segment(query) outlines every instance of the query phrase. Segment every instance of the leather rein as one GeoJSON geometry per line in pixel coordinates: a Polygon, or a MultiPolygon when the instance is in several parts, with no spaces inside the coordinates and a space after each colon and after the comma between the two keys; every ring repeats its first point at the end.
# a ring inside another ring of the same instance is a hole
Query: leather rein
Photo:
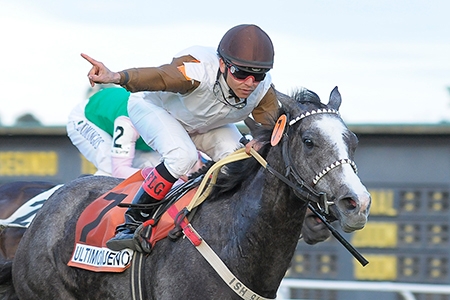
{"type": "MultiPolygon", "coordinates": [[[[289,122],[289,126],[285,133],[282,127],[282,154],[286,170],[284,175],[272,168],[259,154],[255,149],[251,148],[250,153],[260,164],[272,174],[291,188],[299,199],[305,202],[308,207],[327,227],[339,242],[364,266],[369,262],[333,228],[329,222],[329,218],[335,220],[328,212],[328,207],[335,203],[327,200],[327,195],[323,192],[318,192],[303,180],[294,166],[290,157],[288,135],[290,126],[308,116],[320,113],[330,113],[339,115],[338,111],[331,109],[320,109],[302,114],[289,122]],[[289,176],[293,176],[295,183],[288,179],[289,176]],[[318,210],[310,203],[313,202],[317,205],[318,210]]],[[[241,298],[247,300],[261,299],[262,300],[275,300],[271,298],[265,298],[254,292],[238,279],[232,273],[189,222],[182,230],[184,235],[196,248],[214,269],[228,286],[241,298]]],[[[210,178],[202,181],[190,204],[180,212],[179,221],[183,217],[187,217],[192,210],[199,205],[206,199],[215,183],[221,166],[233,161],[245,159],[251,157],[242,148],[234,153],[214,164],[203,178],[210,178]],[[205,183],[209,181],[208,185],[205,183]]],[[[314,177],[313,184],[314,185],[331,170],[340,165],[346,163],[351,165],[356,173],[357,171],[354,161],[348,159],[341,159],[326,167],[314,177]]],[[[133,299],[142,299],[142,288],[140,285],[136,290],[133,284],[133,299]]],[[[244,136],[240,141],[245,145],[248,141],[244,136]]],[[[139,257],[141,264],[143,255],[141,253],[139,257]]],[[[137,269],[139,274],[142,270],[139,266],[137,269]]]]}
{"type": "MultiPolygon", "coordinates": [[[[306,112],[292,119],[286,124],[287,128],[286,130],[283,124],[278,130],[282,132],[280,139],[282,143],[282,155],[285,166],[285,174],[283,175],[268,165],[266,164],[265,168],[271,173],[290,187],[291,187],[299,199],[306,202],[306,203],[313,202],[317,204],[319,210],[323,212],[329,221],[335,221],[334,217],[329,215],[329,206],[334,204],[334,201],[329,201],[326,193],[317,191],[314,187],[318,182],[322,178],[331,170],[343,164],[350,164],[355,172],[357,174],[357,168],[355,163],[349,158],[340,159],[334,162],[316,174],[312,182],[312,186],[305,181],[300,175],[292,161],[289,149],[289,135],[291,126],[305,118],[311,116],[318,114],[334,114],[339,116],[339,111],[332,109],[319,109],[306,112]],[[291,175],[294,179],[294,183],[287,178],[291,175]]],[[[249,142],[244,138],[240,141],[244,143],[249,142]]],[[[289,115],[284,115],[283,119],[289,119],[289,115]]],[[[278,142],[271,145],[275,146],[278,142]]],[[[274,132],[278,129],[275,127],[274,132]]]]}
{"type": "MultiPolygon", "coordinates": [[[[356,174],[357,168],[355,162],[348,158],[345,158],[337,160],[316,174],[312,182],[313,186],[309,185],[299,174],[292,162],[289,150],[289,133],[291,126],[309,116],[320,114],[334,114],[340,117],[339,112],[333,109],[319,109],[303,113],[289,121],[287,130],[282,127],[281,145],[282,149],[282,154],[285,165],[285,174],[283,175],[271,167],[266,162],[265,168],[272,174],[289,186],[294,192],[298,198],[306,203],[308,207],[326,226],[337,240],[364,266],[368,264],[367,260],[349,243],[345,239],[330,223],[336,220],[334,216],[330,215],[329,210],[329,206],[335,204],[334,201],[329,201],[326,193],[317,191],[314,187],[318,182],[322,178],[331,170],[343,164],[350,164],[356,174]],[[294,177],[295,183],[288,179],[289,176],[294,177]],[[314,206],[311,202],[315,204],[314,206]]],[[[253,148],[251,151],[252,155],[257,158],[258,154],[253,148]]],[[[285,117],[289,120],[289,115],[285,117]]]]}

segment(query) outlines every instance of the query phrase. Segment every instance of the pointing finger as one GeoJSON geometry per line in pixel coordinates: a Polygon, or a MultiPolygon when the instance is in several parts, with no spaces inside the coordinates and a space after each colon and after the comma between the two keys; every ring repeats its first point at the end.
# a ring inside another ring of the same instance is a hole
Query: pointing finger
{"type": "Polygon", "coordinates": [[[81,52],[81,56],[93,65],[96,65],[101,63],[97,61],[86,54],[82,53],[81,52]]]}

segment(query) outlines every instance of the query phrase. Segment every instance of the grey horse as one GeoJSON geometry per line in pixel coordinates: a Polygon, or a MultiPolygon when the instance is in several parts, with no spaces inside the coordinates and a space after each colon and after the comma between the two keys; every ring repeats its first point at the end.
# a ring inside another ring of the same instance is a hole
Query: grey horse
{"type": "MultiPolygon", "coordinates": [[[[210,195],[198,208],[191,221],[192,225],[235,277],[230,283],[221,278],[190,241],[184,238],[174,241],[167,239],[160,240],[142,264],[143,279],[142,286],[145,299],[239,299],[253,293],[250,299],[275,298],[279,285],[289,266],[301,233],[308,201],[305,196],[311,189],[328,195],[330,214],[334,215],[345,233],[363,228],[367,221],[371,203],[370,195],[358,177],[352,160],[357,144],[357,138],[345,125],[338,113],[341,97],[336,87],[331,93],[328,105],[323,104],[315,93],[305,89],[292,96],[277,93],[282,106],[280,113],[288,116],[288,123],[280,144],[270,146],[272,128],[264,128],[255,137],[263,146],[258,150],[271,169],[265,168],[252,158],[229,164],[219,176],[217,184],[210,195]],[[279,174],[287,174],[284,181],[268,170],[274,170],[279,174]],[[305,186],[309,187],[305,193],[299,192],[305,186]],[[286,167],[290,168],[292,172],[286,172],[286,167]]],[[[19,299],[133,299],[130,285],[131,269],[119,273],[105,273],[93,272],[66,266],[73,253],[75,224],[82,211],[95,199],[118,184],[120,180],[108,177],[93,176],[80,178],[66,184],[51,196],[36,217],[19,244],[13,264],[13,285],[19,299]]]]}

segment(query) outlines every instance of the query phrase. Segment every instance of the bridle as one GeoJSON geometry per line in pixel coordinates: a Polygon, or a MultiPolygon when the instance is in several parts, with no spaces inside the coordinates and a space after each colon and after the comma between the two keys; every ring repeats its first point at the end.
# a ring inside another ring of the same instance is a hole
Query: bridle
{"type": "MultiPolygon", "coordinates": [[[[233,274],[190,223],[186,223],[182,224],[191,211],[206,199],[209,194],[210,190],[216,181],[218,173],[222,166],[230,162],[248,158],[248,154],[239,149],[234,153],[214,164],[203,177],[209,179],[202,181],[189,205],[184,208],[176,215],[175,222],[176,228],[182,229],[184,235],[196,248],[229,287],[241,298],[247,300],[259,299],[264,300],[273,300],[261,296],[251,290],[233,274]],[[245,291],[242,295],[234,286],[238,285],[245,291]],[[205,187],[207,180],[209,185],[206,189],[205,187]]],[[[300,199],[304,201],[308,208],[318,216],[340,243],[364,266],[369,262],[338,233],[329,223],[326,217],[328,214],[328,206],[335,203],[327,201],[326,193],[318,192],[303,180],[291,162],[289,147],[289,135],[290,127],[297,122],[308,116],[320,113],[329,113],[338,114],[337,110],[315,110],[301,115],[290,121],[288,129],[282,128],[282,154],[286,169],[284,176],[270,166],[260,155],[255,149],[251,148],[250,153],[265,169],[289,186],[300,199]],[[320,212],[311,205],[310,201],[315,202],[319,206],[320,212]],[[295,182],[289,180],[290,175],[294,178],[295,182]],[[325,210],[320,209],[320,205],[325,205],[325,210]]],[[[314,177],[313,183],[314,185],[331,170],[344,163],[348,163],[353,167],[355,172],[357,172],[355,163],[349,159],[341,159],[325,168],[314,177]]],[[[244,136],[240,141],[245,145],[248,141],[244,136]]],[[[142,261],[142,254],[140,258],[142,261]]]]}
{"type": "MultiPolygon", "coordinates": [[[[318,182],[322,178],[331,170],[343,164],[349,164],[357,174],[357,168],[355,162],[348,158],[339,159],[324,168],[314,176],[311,187],[299,174],[292,162],[289,150],[289,134],[291,126],[309,116],[320,114],[334,114],[340,117],[339,112],[334,109],[318,109],[303,113],[289,121],[287,129],[282,128],[283,134],[281,138],[282,146],[282,154],[285,165],[285,174],[284,176],[266,164],[265,168],[279,179],[291,187],[295,195],[304,201],[308,207],[326,226],[337,240],[364,266],[369,262],[349,243],[345,239],[330,223],[336,219],[329,214],[329,206],[335,204],[334,201],[329,201],[326,193],[317,191],[314,187],[318,182]],[[295,183],[288,179],[290,176],[294,178],[295,183]],[[313,206],[312,201],[317,207],[313,206]]],[[[252,150],[255,156],[256,151],[252,150]]],[[[286,119],[289,119],[288,114],[286,119]]]]}
{"type": "MultiPolygon", "coordinates": [[[[206,181],[203,179],[201,183],[189,205],[177,214],[175,224],[176,227],[182,228],[183,233],[190,241],[232,290],[245,300],[259,299],[268,300],[254,292],[237,279],[217,255],[194,229],[190,223],[186,225],[180,226],[183,219],[196,207],[205,200],[215,183],[220,169],[224,165],[230,162],[248,158],[251,155],[268,171],[291,188],[297,197],[304,201],[305,205],[324,223],[333,235],[364,267],[368,262],[352,245],[347,242],[327,220],[328,212],[328,206],[335,203],[327,201],[326,193],[318,192],[303,180],[291,162],[290,152],[288,150],[289,143],[288,139],[290,127],[297,122],[308,116],[320,113],[329,113],[338,114],[336,110],[315,110],[310,112],[303,114],[290,121],[288,129],[285,131],[284,124],[281,129],[282,135],[281,139],[282,143],[282,154],[286,168],[284,176],[269,165],[254,148],[250,148],[250,154],[246,153],[244,148],[240,149],[219,161],[215,163],[205,175],[204,178],[208,178],[209,185],[205,189],[206,181]],[[232,286],[235,282],[244,288],[247,292],[242,295],[232,286]],[[312,206],[311,201],[316,203],[320,211],[318,211],[312,206]],[[320,205],[325,205],[325,210],[320,209],[320,205]],[[292,175],[294,182],[289,179],[292,175]]],[[[315,178],[318,178],[316,182],[328,173],[332,169],[343,163],[348,163],[353,166],[356,173],[356,165],[349,159],[341,159],[322,170],[315,178]]],[[[248,141],[245,136],[240,140],[245,145],[248,141]]]]}
{"type": "Polygon", "coordinates": [[[350,164],[356,174],[357,174],[357,168],[355,163],[351,160],[347,158],[343,159],[341,159],[336,161],[325,168],[315,176],[313,180],[313,184],[316,185],[318,181],[330,171],[335,168],[343,164],[350,164]]]}
{"type": "MultiPolygon", "coordinates": [[[[293,125],[307,117],[319,114],[333,114],[340,117],[339,113],[336,109],[319,109],[306,112],[288,121],[287,128],[284,132],[281,140],[282,144],[282,154],[285,165],[285,177],[292,176],[300,189],[304,190],[304,193],[299,193],[298,188],[294,189],[294,193],[301,198],[307,195],[306,199],[311,200],[316,203],[319,209],[324,213],[327,220],[332,218],[329,214],[329,206],[334,204],[334,201],[328,201],[327,193],[315,191],[314,187],[318,182],[322,178],[330,171],[335,168],[344,164],[350,164],[352,167],[355,173],[357,173],[357,168],[355,162],[348,158],[343,158],[339,159],[327,166],[317,173],[311,181],[312,185],[309,184],[302,178],[292,162],[289,149],[289,134],[293,125]]],[[[289,115],[287,115],[287,119],[289,120],[289,115]]]]}

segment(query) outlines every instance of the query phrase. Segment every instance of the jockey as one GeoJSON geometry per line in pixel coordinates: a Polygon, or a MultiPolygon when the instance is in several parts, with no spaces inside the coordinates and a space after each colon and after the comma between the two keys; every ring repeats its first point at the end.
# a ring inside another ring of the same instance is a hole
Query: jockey
{"type": "Polygon", "coordinates": [[[69,115],[67,126],[67,132],[70,139],[88,161],[94,164],[98,171],[94,175],[114,176],[120,178],[127,178],[139,170],[146,167],[155,167],[160,161],[160,155],[149,147],[142,139],[128,116],[127,108],[128,100],[131,93],[122,88],[112,87],[103,88],[88,99],[82,102],[73,109],[69,115]]]}
{"type": "MultiPolygon", "coordinates": [[[[93,65],[88,75],[92,87],[97,83],[116,83],[132,92],[128,104],[128,112],[131,120],[147,144],[162,155],[162,161],[147,177],[131,203],[136,204],[146,204],[155,203],[163,199],[175,181],[189,170],[197,161],[197,149],[205,153],[214,161],[218,161],[243,146],[239,141],[242,136],[234,123],[244,120],[250,113],[257,123],[268,124],[276,117],[279,107],[272,84],[269,70],[273,67],[274,51],[271,39],[262,29],[255,25],[244,24],[236,26],[227,31],[220,41],[217,49],[199,46],[193,46],[178,53],[170,64],[155,67],[127,69],[120,72],[112,72],[102,63],[95,60],[85,54],[81,55],[93,65]]],[[[116,251],[126,248],[136,249],[134,238],[134,230],[149,216],[141,214],[140,210],[129,208],[125,214],[125,223],[117,227],[115,236],[106,243],[109,248],[116,251]]]]}

